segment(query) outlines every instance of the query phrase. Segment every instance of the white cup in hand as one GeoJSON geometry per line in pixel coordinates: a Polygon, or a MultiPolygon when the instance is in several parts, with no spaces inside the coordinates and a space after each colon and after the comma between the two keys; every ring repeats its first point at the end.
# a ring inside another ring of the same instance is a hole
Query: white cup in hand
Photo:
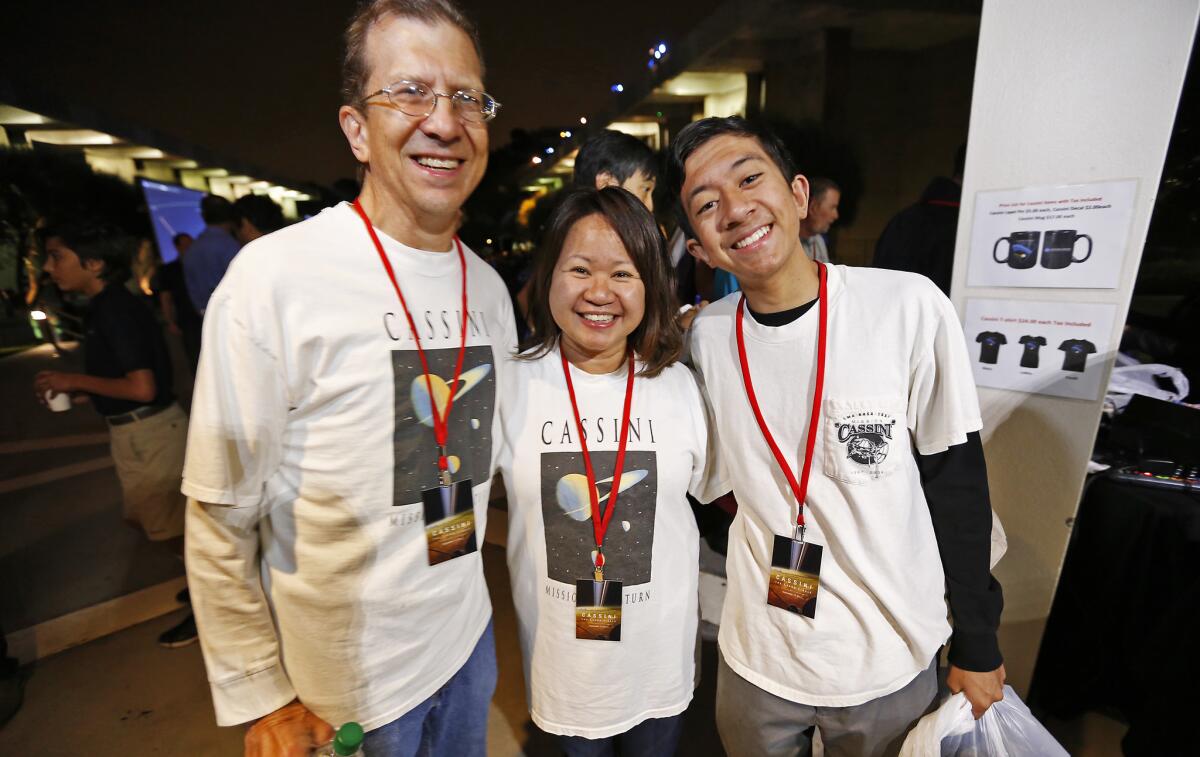
{"type": "Polygon", "coordinates": [[[61,392],[57,393],[52,390],[47,390],[45,396],[49,409],[55,412],[62,412],[70,410],[72,404],[70,394],[61,392]]]}

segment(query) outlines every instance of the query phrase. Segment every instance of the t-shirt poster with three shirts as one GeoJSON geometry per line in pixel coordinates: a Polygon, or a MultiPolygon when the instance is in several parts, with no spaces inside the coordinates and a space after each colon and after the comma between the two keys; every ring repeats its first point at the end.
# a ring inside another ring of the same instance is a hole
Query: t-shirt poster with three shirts
{"type": "Polygon", "coordinates": [[[1117,348],[1110,343],[1116,309],[1114,304],[971,299],[967,301],[964,325],[976,385],[1080,399],[1098,399],[1103,387],[1103,363],[1117,348]]]}

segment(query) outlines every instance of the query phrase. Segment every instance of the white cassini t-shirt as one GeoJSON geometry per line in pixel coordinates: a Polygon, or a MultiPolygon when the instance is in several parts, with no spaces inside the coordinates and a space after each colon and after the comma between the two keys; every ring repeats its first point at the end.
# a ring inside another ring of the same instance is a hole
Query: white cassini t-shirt
{"type": "MultiPolygon", "coordinates": [[[[829,302],[827,356],[823,404],[806,509],[807,540],[824,546],[815,620],[769,606],[766,601],[773,536],[791,536],[797,513],[795,498],[752,414],[739,367],[735,318],[739,292],[707,307],[693,325],[692,355],[705,383],[720,433],[720,449],[740,508],[729,533],[728,586],[718,641],[726,661],[736,673],[763,689],[788,700],[816,706],[853,706],[899,690],[925,668],[949,635],[943,568],[914,455],[941,452],[982,427],[977,398],[959,321],[950,303],[925,276],[884,270],[827,265],[829,302]]],[[[745,343],[755,391],[768,426],[799,480],[813,399],[819,312],[816,304],[800,318],[783,327],[766,327],[745,316],[745,343]]]]}
{"type": "MultiPolygon", "coordinates": [[[[236,724],[262,715],[296,697],[328,723],[356,721],[368,729],[393,721],[436,691],[465,663],[489,621],[491,607],[478,553],[429,566],[421,492],[437,483],[437,455],[428,392],[409,324],[362,221],[349,205],[343,204],[247,245],[235,259],[207,307],[182,491],[199,501],[229,506],[209,509],[225,522],[260,532],[264,604],[256,576],[238,582],[247,567],[207,530],[189,527],[189,579],[219,725],[236,724]]],[[[449,422],[449,450],[455,480],[472,479],[478,544],[482,545],[490,480],[500,436],[493,428],[505,361],[515,348],[515,327],[510,298],[499,276],[471,251],[465,250],[469,290],[466,355],[449,422]]],[[[462,332],[461,267],[457,253],[414,250],[378,232],[419,331],[439,397],[451,383],[462,332]]]]}
{"type": "MultiPolygon", "coordinates": [[[[706,503],[728,491],[708,451],[709,430],[703,398],[690,371],[678,362],[653,378],[635,377],[627,448],[616,507],[604,544],[606,578],[624,581],[621,641],[575,639],[575,581],[592,577],[593,529],[585,468],[558,350],[533,361],[514,360],[501,400],[503,439],[499,462],[508,494],[509,532],[507,548],[513,595],[518,615],[530,709],[535,724],[550,733],[598,739],[623,733],[646,719],[675,716],[686,709],[692,697],[698,618],[698,530],[685,493],[706,503]]],[[[572,367],[572,380],[604,510],[611,490],[628,370],[596,376],[572,367]]]]}

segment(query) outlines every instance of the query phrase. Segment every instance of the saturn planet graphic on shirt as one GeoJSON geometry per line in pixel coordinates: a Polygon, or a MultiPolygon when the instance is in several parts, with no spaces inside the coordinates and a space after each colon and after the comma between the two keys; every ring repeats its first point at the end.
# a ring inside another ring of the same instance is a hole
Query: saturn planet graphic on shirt
{"type": "MultiPolygon", "coordinates": [[[[444,413],[450,394],[449,384],[437,374],[430,374],[428,385],[423,373],[413,379],[411,385],[411,398],[417,420],[423,425],[432,428],[434,424],[431,407],[429,387],[432,386],[434,396],[439,415],[444,413]]],[[[461,374],[459,387],[453,396],[457,399],[467,394],[489,374],[491,369],[491,364],[483,364],[461,374]]],[[[451,474],[456,473],[461,469],[461,459],[456,455],[448,455],[447,460],[451,474]]],[[[477,430],[481,427],[478,419],[472,418],[469,424],[472,430],[477,430]]]]}
{"type": "MultiPolygon", "coordinates": [[[[567,516],[576,521],[587,521],[591,516],[591,508],[586,475],[573,473],[560,478],[556,486],[556,498],[558,505],[567,516]]],[[[646,478],[649,470],[634,470],[623,473],[617,488],[618,494],[627,490],[646,478]]],[[[613,476],[597,482],[598,503],[602,504],[608,500],[612,490],[599,497],[600,485],[613,483],[613,476]]],[[[628,527],[623,526],[624,530],[629,531],[628,527]]]]}
{"type": "MultiPolygon", "coordinates": [[[[449,385],[444,379],[436,374],[430,374],[428,386],[424,374],[414,377],[411,386],[411,397],[417,419],[421,424],[432,428],[434,424],[431,408],[429,384],[432,388],[439,415],[443,413],[450,395],[449,385]]],[[[490,373],[491,365],[484,364],[460,374],[460,386],[454,394],[455,399],[467,394],[490,373]]],[[[471,423],[472,429],[479,429],[478,421],[471,423]]]]}

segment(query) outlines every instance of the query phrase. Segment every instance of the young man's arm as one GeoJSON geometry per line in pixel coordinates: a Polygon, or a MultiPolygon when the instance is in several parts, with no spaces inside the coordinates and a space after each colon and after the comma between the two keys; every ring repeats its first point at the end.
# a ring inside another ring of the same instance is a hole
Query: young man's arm
{"type": "MultiPolygon", "coordinates": [[[[991,510],[983,452],[978,432],[981,426],[979,405],[965,339],[953,305],[929,280],[922,277],[909,296],[922,299],[922,325],[914,336],[908,424],[914,435],[918,465],[944,569],[954,630],[949,650],[950,672],[947,682],[953,692],[964,691],[977,718],[1002,696],[1004,669],[996,638],[1003,602],[1001,589],[990,573],[991,510]]],[[[909,275],[906,286],[914,286],[909,275]]]]}
{"type": "Polygon", "coordinates": [[[1002,589],[989,570],[992,521],[985,459],[979,433],[971,432],[964,443],[951,446],[942,452],[917,456],[917,463],[936,535],[947,583],[949,603],[955,625],[948,654],[951,667],[948,683],[952,691],[965,691],[977,718],[993,703],[1001,699],[1004,674],[997,634],[1003,603],[1002,589]]]}
{"type": "Polygon", "coordinates": [[[40,402],[46,404],[46,392],[52,390],[55,394],[80,392],[147,404],[153,401],[158,393],[153,371],[148,369],[137,369],[120,378],[107,378],[78,373],[69,373],[53,371],[40,371],[35,378],[35,392],[40,402]]]}

